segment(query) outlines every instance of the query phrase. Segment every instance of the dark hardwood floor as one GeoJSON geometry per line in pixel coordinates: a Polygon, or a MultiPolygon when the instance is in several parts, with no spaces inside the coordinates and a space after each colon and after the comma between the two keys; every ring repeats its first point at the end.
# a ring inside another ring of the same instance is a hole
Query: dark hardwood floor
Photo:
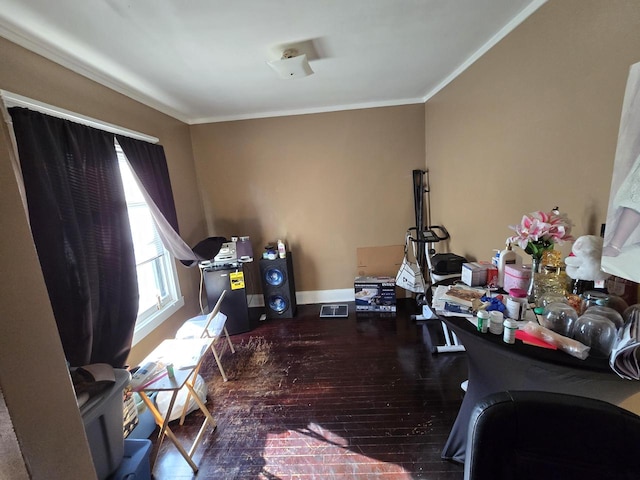
{"type": "MultiPolygon", "coordinates": [[[[227,350],[222,359],[230,378],[228,382],[223,382],[211,354],[201,372],[208,385],[208,407],[218,424],[217,430],[207,436],[194,455],[200,471],[195,476],[168,438],[162,444],[153,473],[156,480],[196,478],[201,479],[438,479],[463,479],[463,466],[440,459],[440,454],[456,415],[463,395],[459,385],[466,377],[466,353],[432,354],[424,339],[424,326],[410,319],[416,303],[408,298],[399,301],[399,312],[393,317],[378,314],[356,315],[351,304],[349,318],[319,318],[320,305],[299,305],[296,319],[263,320],[252,332],[231,337],[238,351],[234,356],[227,350]]],[[[199,411],[188,415],[185,425],[170,424],[178,437],[192,440],[203,417],[199,411]]],[[[150,438],[156,442],[156,433],[150,438]]]]}

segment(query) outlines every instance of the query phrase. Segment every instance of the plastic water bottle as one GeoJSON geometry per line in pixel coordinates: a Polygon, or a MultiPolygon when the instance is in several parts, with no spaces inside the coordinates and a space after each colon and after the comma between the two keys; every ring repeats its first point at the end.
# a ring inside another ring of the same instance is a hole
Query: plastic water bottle
{"type": "Polygon", "coordinates": [[[277,244],[278,248],[278,254],[280,258],[285,258],[286,256],[286,248],[284,243],[282,240],[278,240],[277,244]]]}

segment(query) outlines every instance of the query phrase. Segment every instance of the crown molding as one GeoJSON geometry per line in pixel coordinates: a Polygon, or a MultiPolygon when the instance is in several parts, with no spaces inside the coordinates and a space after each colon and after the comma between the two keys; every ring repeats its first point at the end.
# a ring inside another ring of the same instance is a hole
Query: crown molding
{"type": "Polygon", "coordinates": [[[22,47],[95,82],[129,98],[185,123],[189,123],[189,118],[181,112],[145,94],[140,90],[121,82],[116,78],[96,69],[79,59],[58,48],[52,43],[44,39],[36,40],[19,28],[8,26],[10,19],[5,19],[0,25],[0,36],[22,47]]]}

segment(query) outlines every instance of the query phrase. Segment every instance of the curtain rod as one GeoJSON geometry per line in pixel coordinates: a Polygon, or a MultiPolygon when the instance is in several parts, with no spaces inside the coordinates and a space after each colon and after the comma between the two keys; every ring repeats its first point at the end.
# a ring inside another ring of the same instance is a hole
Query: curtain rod
{"type": "Polygon", "coordinates": [[[6,107],[23,107],[56,117],[116,134],[121,135],[155,144],[159,143],[159,139],[155,137],[122,127],[99,120],[73,112],[4,90],[0,90],[0,96],[4,101],[6,107]]]}

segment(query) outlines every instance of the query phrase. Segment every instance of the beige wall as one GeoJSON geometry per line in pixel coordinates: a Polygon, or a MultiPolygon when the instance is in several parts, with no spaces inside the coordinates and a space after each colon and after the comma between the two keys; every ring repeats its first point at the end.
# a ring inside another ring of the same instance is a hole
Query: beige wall
{"type": "Polygon", "coordinates": [[[406,228],[414,223],[413,210],[412,169],[424,168],[424,104],[406,106],[199,125],[191,126],[194,154],[204,205],[211,234],[227,236],[238,234],[251,236],[255,254],[260,255],[265,245],[281,237],[293,251],[297,291],[308,291],[352,288],[356,269],[356,247],[402,244],[406,228]]]}
{"type": "MultiPolygon", "coordinates": [[[[426,105],[419,105],[192,126],[187,126],[0,39],[0,88],[158,137],[166,150],[182,234],[191,245],[208,234],[250,234],[258,255],[265,243],[284,237],[295,253],[298,291],[351,288],[357,247],[401,243],[404,230],[414,222],[410,171],[426,164],[431,172],[433,222],[445,224],[452,235],[451,250],[475,258],[488,258],[510,233],[506,225],[518,222],[523,212],[560,206],[576,223],[576,234],[596,233],[605,213],[624,88],[629,65],[640,60],[640,11],[635,0],[551,0],[426,105]]],[[[75,474],[84,475],[89,467],[77,435],[81,430],[70,390],[48,300],[6,155],[0,154],[0,203],[2,230],[2,267],[3,334],[0,338],[0,383],[30,469],[47,478],[75,478],[66,469],[76,467],[75,474]]],[[[180,281],[187,305],[162,329],[135,349],[130,363],[136,364],[151,347],[197,310],[197,271],[180,268],[180,281]]],[[[0,138],[0,151],[6,152],[6,141],[0,138]]]]}
{"type": "MultiPolygon", "coordinates": [[[[0,338],[0,384],[28,465],[35,478],[92,478],[87,469],[92,467],[82,449],[84,433],[67,373],[63,354],[34,248],[19,199],[15,180],[9,164],[6,138],[0,136],[0,175],[2,242],[2,277],[3,334],[0,338]]],[[[158,137],[165,148],[182,236],[190,243],[198,242],[206,233],[200,198],[197,191],[188,126],[71,72],[0,38],[0,88],[91,117],[158,137]]],[[[133,350],[130,361],[134,365],[163,338],[174,333],[183,320],[198,311],[198,270],[179,267],[179,277],[186,305],[160,328],[133,350]]]]}
{"type": "Polygon", "coordinates": [[[640,4],[633,0],[551,0],[436,96],[426,103],[427,162],[432,178],[433,217],[447,226],[452,236],[451,249],[457,253],[478,259],[489,259],[493,248],[501,247],[511,233],[507,225],[518,223],[524,213],[557,205],[575,221],[575,235],[598,234],[600,225],[605,219],[622,103],[629,66],[640,61],[640,4]]]}

